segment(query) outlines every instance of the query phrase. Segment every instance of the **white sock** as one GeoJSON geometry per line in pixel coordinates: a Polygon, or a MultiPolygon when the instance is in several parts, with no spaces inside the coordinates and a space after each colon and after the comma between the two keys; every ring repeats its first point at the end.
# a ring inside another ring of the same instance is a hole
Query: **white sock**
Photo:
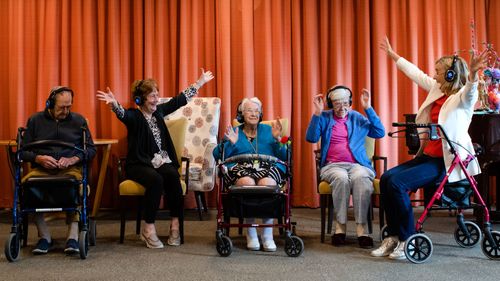
{"type": "Polygon", "coordinates": [[[337,221],[335,223],[335,234],[345,234],[346,232],[346,224],[342,224],[337,221]]]}
{"type": "MultiPolygon", "coordinates": [[[[251,239],[256,239],[258,238],[257,233],[257,231],[255,227],[248,227],[247,230],[247,236],[251,239]]],[[[247,218],[246,221],[247,224],[253,224],[255,221],[255,219],[253,218],[247,218]]]]}
{"type": "Polygon", "coordinates": [[[357,235],[358,237],[363,236],[368,236],[368,235],[365,231],[366,227],[366,224],[361,224],[357,223],[356,226],[357,226],[356,229],[357,235]]]}
{"type": "Polygon", "coordinates": [[[72,239],[78,241],[78,233],[79,231],[78,226],[78,222],[72,222],[72,223],[68,225],[68,235],[67,240],[72,239]]]}
{"type": "Polygon", "coordinates": [[[45,221],[44,214],[42,213],[36,213],[34,217],[35,223],[37,227],[38,233],[38,237],[46,239],[50,244],[51,241],[51,237],[50,232],[47,225],[45,221]]]}
{"type": "MultiPolygon", "coordinates": [[[[264,227],[262,233],[262,240],[273,240],[273,227],[264,227]]],[[[267,219],[262,219],[262,223],[265,224],[273,224],[274,220],[273,218],[269,218],[267,219]]]]}

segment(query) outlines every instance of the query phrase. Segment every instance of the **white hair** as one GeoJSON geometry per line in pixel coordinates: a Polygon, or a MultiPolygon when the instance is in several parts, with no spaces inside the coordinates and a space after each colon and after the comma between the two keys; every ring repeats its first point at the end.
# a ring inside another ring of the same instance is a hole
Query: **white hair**
{"type": "Polygon", "coordinates": [[[239,111],[243,112],[244,108],[245,108],[245,104],[251,102],[257,105],[259,109],[259,110],[262,114],[262,103],[257,97],[254,97],[250,98],[244,98],[241,103],[239,110],[239,111]]]}

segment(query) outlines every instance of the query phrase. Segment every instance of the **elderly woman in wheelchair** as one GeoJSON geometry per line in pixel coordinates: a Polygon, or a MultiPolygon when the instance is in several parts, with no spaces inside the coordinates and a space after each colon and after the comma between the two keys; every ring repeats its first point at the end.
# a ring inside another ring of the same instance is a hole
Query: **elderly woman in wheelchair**
{"type": "MultiPolygon", "coordinates": [[[[282,126],[279,120],[275,121],[271,126],[261,123],[262,119],[262,103],[257,97],[245,98],[239,105],[237,109],[237,121],[242,124],[234,128],[228,126],[225,132],[225,140],[215,148],[213,154],[216,160],[223,159],[238,155],[251,154],[266,155],[276,157],[284,161],[287,159],[286,148],[280,142],[282,131],[282,126]]],[[[286,168],[283,163],[261,160],[254,160],[240,161],[228,164],[227,172],[223,176],[224,183],[227,187],[231,185],[244,186],[267,185],[271,186],[282,185],[286,179],[286,168]]],[[[273,238],[273,227],[264,227],[261,236],[263,251],[276,251],[276,245],[273,238]]],[[[260,245],[256,228],[254,227],[248,227],[246,236],[247,240],[247,248],[250,250],[260,250],[260,245]]],[[[273,218],[262,218],[262,224],[273,224],[273,218]]],[[[246,218],[246,224],[253,224],[256,218],[246,218]]]]}

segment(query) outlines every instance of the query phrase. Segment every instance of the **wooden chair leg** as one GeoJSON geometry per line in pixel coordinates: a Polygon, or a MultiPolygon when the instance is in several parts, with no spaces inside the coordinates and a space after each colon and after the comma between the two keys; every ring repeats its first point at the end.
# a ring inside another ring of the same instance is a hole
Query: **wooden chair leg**
{"type": "Polygon", "coordinates": [[[124,200],[125,200],[121,195],[120,204],[120,234],[119,243],[122,244],[123,244],[124,240],[124,236],[126,221],[126,210],[124,200]]]}
{"type": "Polygon", "coordinates": [[[368,233],[371,234],[373,233],[372,219],[373,215],[373,205],[370,201],[370,204],[368,208],[367,220],[368,228],[368,233]]]}
{"type": "Polygon", "coordinates": [[[140,227],[142,216],[143,202],[143,198],[141,195],[138,199],[137,206],[136,224],[136,234],[139,235],[140,233],[140,227]]]}
{"type": "Polygon", "coordinates": [[[194,192],[196,201],[198,214],[199,216],[199,220],[201,221],[203,220],[202,213],[203,206],[202,199],[202,193],[200,191],[196,191],[194,192]]]}
{"type": "Polygon", "coordinates": [[[334,208],[333,203],[333,199],[331,195],[326,195],[328,204],[326,205],[328,206],[327,209],[328,220],[327,229],[327,233],[330,234],[332,233],[333,215],[334,211],[333,210],[334,208]]]}
{"type": "Polygon", "coordinates": [[[320,195],[320,202],[321,220],[321,243],[324,243],[325,238],[325,234],[326,216],[326,212],[327,198],[325,195],[321,194],[320,195]]]}
{"type": "Polygon", "coordinates": [[[385,224],[384,208],[383,207],[381,199],[381,197],[379,194],[379,228],[382,229],[385,224]]]}
{"type": "Polygon", "coordinates": [[[184,201],[183,199],[181,203],[181,207],[179,217],[179,231],[181,240],[181,244],[184,244],[184,201]]]}

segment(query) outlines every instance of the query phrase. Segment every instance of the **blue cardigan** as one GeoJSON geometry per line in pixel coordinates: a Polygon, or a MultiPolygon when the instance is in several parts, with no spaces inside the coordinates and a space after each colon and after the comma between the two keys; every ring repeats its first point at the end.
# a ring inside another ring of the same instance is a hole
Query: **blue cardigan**
{"type": "MultiPolygon", "coordinates": [[[[243,124],[238,126],[239,129],[237,142],[233,145],[229,140],[225,139],[221,144],[217,145],[213,151],[213,155],[216,160],[222,159],[221,150],[221,145],[224,144],[224,159],[233,156],[243,154],[255,154],[268,155],[276,157],[283,161],[286,161],[286,147],[278,142],[272,135],[272,128],[270,125],[259,123],[257,129],[257,138],[252,141],[251,145],[243,131],[243,124]],[[258,151],[253,150],[257,146],[258,151]]],[[[286,172],[285,167],[281,164],[277,164],[277,166],[281,171],[286,172]]],[[[234,164],[228,164],[228,168],[234,166],[234,164]]]]}
{"type": "MultiPolygon", "coordinates": [[[[373,108],[368,108],[365,112],[368,118],[364,117],[361,113],[353,110],[349,111],[347,118],[348,143],[354,158],[358,163],[374,171],[370,159],[368,159],[364,145],[366,136],[373,138],[382,138],[385,134],[385,129],[379,118],[373,108]]],[[[333,110],[322,111],[321,116],[313,115],[307,129],[306,138],[307,142],[316,143],[321,139],[321,168],[325,165],[327,155],[330,144],[332,129],[336,122],[333,116],[333,110]]]]}

